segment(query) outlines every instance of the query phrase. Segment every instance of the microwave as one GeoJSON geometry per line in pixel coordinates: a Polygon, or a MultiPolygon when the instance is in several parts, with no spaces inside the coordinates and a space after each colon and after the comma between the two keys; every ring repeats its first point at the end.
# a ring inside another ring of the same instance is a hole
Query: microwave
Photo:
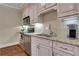
{"type": "Polygon", "coordinates": [[[34,33],[35,31],[34,25],[30,25],[27,30],[28,33],[34,33]]]}
{"type": "Polygon", "coordinates": [[[26,16],[28,17],[23,18],[23,25],[29,25],[30,23],[30,16],[26,16]]]}

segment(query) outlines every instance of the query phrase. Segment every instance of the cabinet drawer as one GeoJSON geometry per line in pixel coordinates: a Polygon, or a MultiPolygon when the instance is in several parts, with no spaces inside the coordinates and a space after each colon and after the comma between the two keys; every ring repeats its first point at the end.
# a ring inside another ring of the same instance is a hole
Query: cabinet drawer
{"type": "Polygon", "coordinates": [[[73,52],[74,46],[62,43],[58,42],[53,42],[53,48],[60,49],[58,50],[64,51],[68,53],[73,54],[73,52]]]}
{"type": "Polygon", "coordinates": [[[57,49],[53,49],[54,55],[55,56],[73,56],[70,54],[57,49]]]}

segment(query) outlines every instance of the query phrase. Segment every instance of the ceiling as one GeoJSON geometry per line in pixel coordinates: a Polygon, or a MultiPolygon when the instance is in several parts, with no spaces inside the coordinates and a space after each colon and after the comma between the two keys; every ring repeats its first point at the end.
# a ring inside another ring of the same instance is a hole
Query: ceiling
{"type": "Polygon", "coordinates": [[[0,5],[8,6],[9,7],[14,8],[20,10],[22,10],[26,5],[27,7],[28,3],[0,3],[0,5]]]}

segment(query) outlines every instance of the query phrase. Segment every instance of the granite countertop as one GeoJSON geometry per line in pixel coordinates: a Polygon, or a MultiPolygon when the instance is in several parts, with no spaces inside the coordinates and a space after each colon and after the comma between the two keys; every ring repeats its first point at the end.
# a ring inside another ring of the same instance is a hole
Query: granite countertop
{"type": "Polygon", "coordinates": [[[56,38],[58,37],[49,37],[37,35],[37,33],[24,33],[20,32],[21,34],[33,36],[46,39],[59,42],[72,45],[77,46],[79,46],[79,40],[70,40],[62,39],[64,40],[58,39],[56,38]]]}
{"type": "Polygon", "coordinates": [[[52,37],[48,37],[40,35],[36,33],[25,33],[19,32],[24,35],[28,35],[38,37],[46,39],[52,40],[52,37]]]}

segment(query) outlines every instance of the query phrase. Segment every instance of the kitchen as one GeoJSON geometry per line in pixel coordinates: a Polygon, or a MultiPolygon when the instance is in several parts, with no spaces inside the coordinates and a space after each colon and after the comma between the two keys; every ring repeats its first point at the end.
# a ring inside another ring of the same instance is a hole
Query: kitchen
{"type": "MultiPolygon", "coordinates": [[[[18,12],[14,10],[14,11],[18,13],[17,14],[16,16],[18,15],[17,19],[14,21],[13,20],[9,20],[12,21],[11,23],[12,24],[9,24],[6,20],[7,24],[5,24],[6,25],[10,25],[12,26],[11,27],[13,26],[12,31],[7,28],[8,29],[0,32],[3,34],[0,34],[1,35],[5,35],[2,33],[5,32],[10,32],[9,34],[13,31],[15,30],[15,32],[12,32],[14,33],[10,35],[16,34],[16,38],[13,37],[10,39],[8,36],[6,40],[4,40],[3,36],[2,37],[3,41],[0,40],[2,45],[0,45],[1,49],[7,48],[5,47],[9,47],[15,45],[19,44],[17,45],[21,48],[18,49],[22,49],[24,53],[28,56],[79,56],[79,39],[78,41],[79,37],[79,23],[78,25],[79,19],[78,21],[79,17],[79,3],[26,3],[25,2],[24,7],[20,12],[18,12]],[[12,40],[14,41],[13,44],[8,44],[11,43],[13,42],[11,41],[12,42],[7,42],[11,40],[12,40]],[[7,44],[5,44],[1,42],[5,42],[7,44]],[[16,22],[20,23],[18,25],[16,22]],[[18,20],[17,22],[16,20],[17,20],[18,20]],[[14,23],[12,23],[12,22],[14,22],[14,23]],[[9,38],[9,40],[7,39],[9,38]],[[16,39],[18,40],[15,40],[16,39]]],[[[9,10],[7,9],[9,13],[10,9],[9,10]]],[[[9,7],[8,8],[12,7],[11,6],[9,7]]],[[[3,30],[5,28],[1,29],[3,30]]],[[[6,5],[7,5],[7,4],[3,4],[6,5]]],[[[5,6],[5,7],[6,8],[7,6],[5,6]]],[[[8,26],[9,27],[10,29],[10,26],[8,26]]],[[[7,35],[6,33],[5,36],[7,35]]],[[[3,6],[2,4],[1,6],[3,6]]],[[[7,17],[5,18],[7,19],[7,17]]],[[[9,3],[8,5],[9,6],[9,3]]],[[[6,26],[5,27],[6,29],[6,26]]]]}

